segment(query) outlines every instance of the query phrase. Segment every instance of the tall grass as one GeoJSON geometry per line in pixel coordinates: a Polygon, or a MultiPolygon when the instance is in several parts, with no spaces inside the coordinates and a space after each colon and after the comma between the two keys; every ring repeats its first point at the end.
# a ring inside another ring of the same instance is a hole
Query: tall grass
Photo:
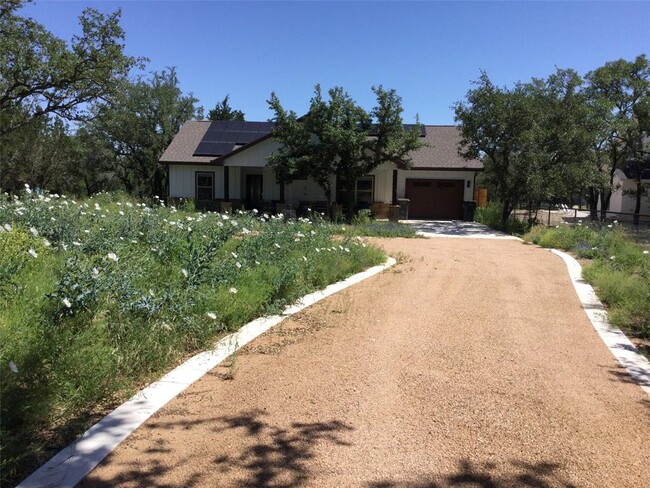
{"type": "Polygon", "coordinates": [[[599,297],[607,306],[610,321],[635,337],[650,338],[650,250],[628,239],[623,229],[615,224],[601,227],[594,227],[580,223],[576,226],[562,225],[553,228],[535,227],[523,237],[526,241],[535,243],[543,247],[561,249],[574,252],[578,257],[592,259],[591,263],[583,267],[583,278],[593,285],[599,297]]]}
{"type": "Polygon", "coordinates": [[[0,380],[2,396],[0,434],[2,485],[15,481],[42,462],[49,443],[64,444],[86,427],[91,411],[119,401],[193,351],[210,346],[216,338],[260,315],[276,311],[306,293],[384,260],[384,253],[355,237],[333,236],[335,227],[319,219],[290,221],[253,212],[228,215],[180,211],[157,202],[147,204],[109,193],[79,203],[59,195],[36,195],[28,189],[21,198],[0,198],[0,380]]]}

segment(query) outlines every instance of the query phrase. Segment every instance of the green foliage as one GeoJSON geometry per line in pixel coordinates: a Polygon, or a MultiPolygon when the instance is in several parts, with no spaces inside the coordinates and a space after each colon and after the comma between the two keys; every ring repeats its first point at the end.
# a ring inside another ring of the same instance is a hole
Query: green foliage
{"type": "Polygon", "coordinates": [[[146,204],[120,195],[103,193],[80,203],[55,194],[38,194],[27,188],[20,198],[2,198],[0,204],[0,352],[2,482],[9,482],[39,459],[39,434],[58,425],[77,425],[77,429],[58,434],[54,441],[63,445],[85,428],[92,409],[123,399],[135,386],[150,380],[193,351],[210,346],[217,337],[264,313],[277,312],[304,294],[385,260],[382,252],[357,238],[334,236],[335,227],[321,220],[300,219],[295,222],[253,213],[229,215],[193,213],[156,203],[146,204]]]}
{"type": "Polygon", "coordinates": [[[211,109],[208,113],[208,119],[213,121],[218,120],[227,121],[231,120],[238,121],[244,121],[244,113],[239,110],[234,110],[230,107],[229,102],[229,95],[226,95],[224,99],[216,104],[215,108],[211,109]]]}
{"type": "Polygon", "coordinates": [[[401,116],[402,110],[401,99],[394,90],[384,90],[381,86],[372,88],[378,103],[369,114],[362,108],[340,86],[328,90],[329,100],[323,100],[321,88],[317,85],[307,114],[299,118],[294,111],[286,112],[274,92],[268,102],[275,115],[273,137],[283,145],[268,158],[268,164],[275,170],[279,181],[290,182],[297,178],[312,177],[323,189],[329,203],[333,199],[333,175],[341,176],[348,197],[347,206],[348,217],[352,219],[356,180],[369,173],[383,162],[391,162],[403,166],[410,166],[410,153],[422,146],[419,136],[419,127],[405,131],[401,116]]]}
{"type": "Polygon", "coordinates": [[[543,247],[562,249],[573,252],[579,257],[593,259],[592,263],[583,268],[583,278],[593,285],[599,297],[607,306],[610,321],[635,336],[650,338],[650,254],[648,250],[626,238],[624,231],[615,224],[599,227],[595,227],[581,223],[577,226],[561,225],[554,228],[536,227],[524,236],[525,241],[536,243],[543,247]]]}
{"type": "Polygon", "coordinates": [[[149,79],[141,78],[133,83],[124,83],[121,88],[121,93],[109,104],[99,104],[94,107],[95,118],[87,127],[89,133],[105,148],[114,153],[109,167],[120,180],[127,192],[144,197],[151,197],[165,194],[167,187],[167,177],[165,169],[159,162],[160,157],[184,122],[201,113],[195,105],[197,101],[192,95],[183,95],[175,69],[171,68],[160,72],[154,72],[149,79]]]}
{"type": "Polygon", "coordinates": [[[395,238],[399,237],[408,238],[413,238],[417,236],[416,232],[413,226],[406,224],[395,222],[381,221],[373,220],[366,223],[361,223],[349,225],[340,225],[335,228],[335,233],[351,237],[357,237],[361,236],[372,237],[378,237],[395,238]]]}
{"type": "Polygon", "coordinates": [[[38,118],[56,115],[66,119],[79,119],[84,117],[87,103],[102,98],[108,98],[116,93],[117,81],[124,79],[132,68],[141,61],[124,55],[124,33],[119,24],[120,10],[108,16],[92,8],[85,9],[79,20],[82,32],[73,38],[69,44],[53,35],[42,25],[28,18],[24,18],[16,14],[18,3],[14,2],[8,6],[3,6],[0,24],[0,137],[27,125],[38,118]]]}
{"type": "Polygon", "coordinates": [[[509,216],[504,224],[502,220],[503,210],[502,205],[497,202],[489,202],[486,207],[479,207],[476,209],[474,218],[476,222],[486,225],[494,229],[503,231],[511,234],[520,235],[526,232],[529,226],[528,224],[519,220],[512,216],[509,216]]]}

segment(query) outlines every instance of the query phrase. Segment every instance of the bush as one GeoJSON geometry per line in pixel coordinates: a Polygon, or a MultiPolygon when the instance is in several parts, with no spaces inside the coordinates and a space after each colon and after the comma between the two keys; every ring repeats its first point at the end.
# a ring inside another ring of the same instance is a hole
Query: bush
{"type": "Polygon", "coordinates": [[[511,216],[507,219],[505,226],[501,223],[502,205],[497,202],[489,202],[486,207],[477,207],[475,214],[475,221],[497,230],[503,231],[510,234],[521,235],[528,231],[529,225],[511,216]]]}
{"type": "Polygon", "coordinates": [[[306,293],[385,260],[384,253],[353,236],[333,237],[336,227],[324,221],[304,219],[286,222],[281,218],[240,212],[234,215],[199,214],[164,206],[159,200],[153,205],[106,193],[79,203],[57,195],[34,195],[27,192],[20,198],[0,202],[0,354],[2,484],[15,479],[40,462],[38,434],[59,425],[74,424],[78,427],[59,434],[57,442],[63,446],[88,425],[89,413],[99,406],[116,402],[126,397],[134,387],[150,380],[190,353],[212,344],[218,337],[260,315],[277,311],[306,293]]]}

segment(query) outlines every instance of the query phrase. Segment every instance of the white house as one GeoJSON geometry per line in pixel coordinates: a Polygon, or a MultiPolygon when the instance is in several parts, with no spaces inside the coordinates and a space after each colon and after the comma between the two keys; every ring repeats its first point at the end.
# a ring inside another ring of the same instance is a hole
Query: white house
{"type": "MultiPolygon", "coordinates": [[[[267,166],[267,157],[280,146],[272,137],[272,122],[209,121],[186,121],[159,160],[169,168],[169,198],[193,198],[200,204],[209,208],[239,207],[273,210],[278,204],[299,210],[306,207],[319,208],[325,204],[326,199],[322,188],[311,179],[300,180],[284,185],[277,182],[273,169],[267,166]]],[[[410,169],[398,168],[394,163],[384,163],[356,183],[356,199],[360,208],[370,207],[376,213],[387,212],[387,206],[402,198],[410,198],[410,218],[462,219],[464,202],[472,200],[476,173],[484,167],[479,160],[466,160],[458,155],[459,132],[455,126],[423,125],[422,138],[429,145],[412,153],[413,165],[410,169]]],[[[337,188],[336,201],[344,202],[343,188],[336,175],[332,175],[332,188],[337,188]]]]}
{"type": "MultiPolygon", "coordinates": [[[[636,196],[632,193],[636,191],[636,184],[637,169],[633,164],[629,164],[622,169],[617,169],[614,174],[613,183],[615,190],[611,196],[608,211],[608,217],[623,220],[632,220],[636,205],[636,196]]],[[[650,222],[650,196],[647,192],[642,198],[641,202],[640,215],[644,216],[641,220],[650,222]]],[[[650,162],[647,162],[642,174],[642,183],[650,190],[650,162]]],[[[598,209],[601,206],[599,201],[598,209]]]]}

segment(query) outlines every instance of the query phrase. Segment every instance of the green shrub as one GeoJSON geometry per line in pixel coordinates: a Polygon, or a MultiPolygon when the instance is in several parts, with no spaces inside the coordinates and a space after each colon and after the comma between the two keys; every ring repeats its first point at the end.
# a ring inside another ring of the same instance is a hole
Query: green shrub
{"type": "Polygon", "coordinates": [[[479,223],[486,225],[494,229],[506,232],[512,234],[520,235],[528,231],[529,225],[511,216],[507,220],[505,226],[503,225],[501,220],[502,208],[503,208],[501,204],[497,202],[489,202],[486,207],[478,207],[476,210],[474,220],[479,223]]]}
{"type": "Polygon", "coordinates": [[[2,484],[14,480],[39,461],[38,433],[58,425],[77,425],[56,440],[63,445],[86,426],[93,408],[125,398],[134,387],[155,377],[192,352],[209,346],[220,336],[265,313],[276,312],[305,294],[386,259],[381,251],[352,236],[334,236],[337,227],[320,219],[289,221],[265,215],[241,212],[230,215],[190,212],[191,206],[166,207],[159,201],[151,205],[113,194],[102,194],[79,203],[58,195],[24,194],[20,199],[0,201],[0,365],[2,484]]]}

